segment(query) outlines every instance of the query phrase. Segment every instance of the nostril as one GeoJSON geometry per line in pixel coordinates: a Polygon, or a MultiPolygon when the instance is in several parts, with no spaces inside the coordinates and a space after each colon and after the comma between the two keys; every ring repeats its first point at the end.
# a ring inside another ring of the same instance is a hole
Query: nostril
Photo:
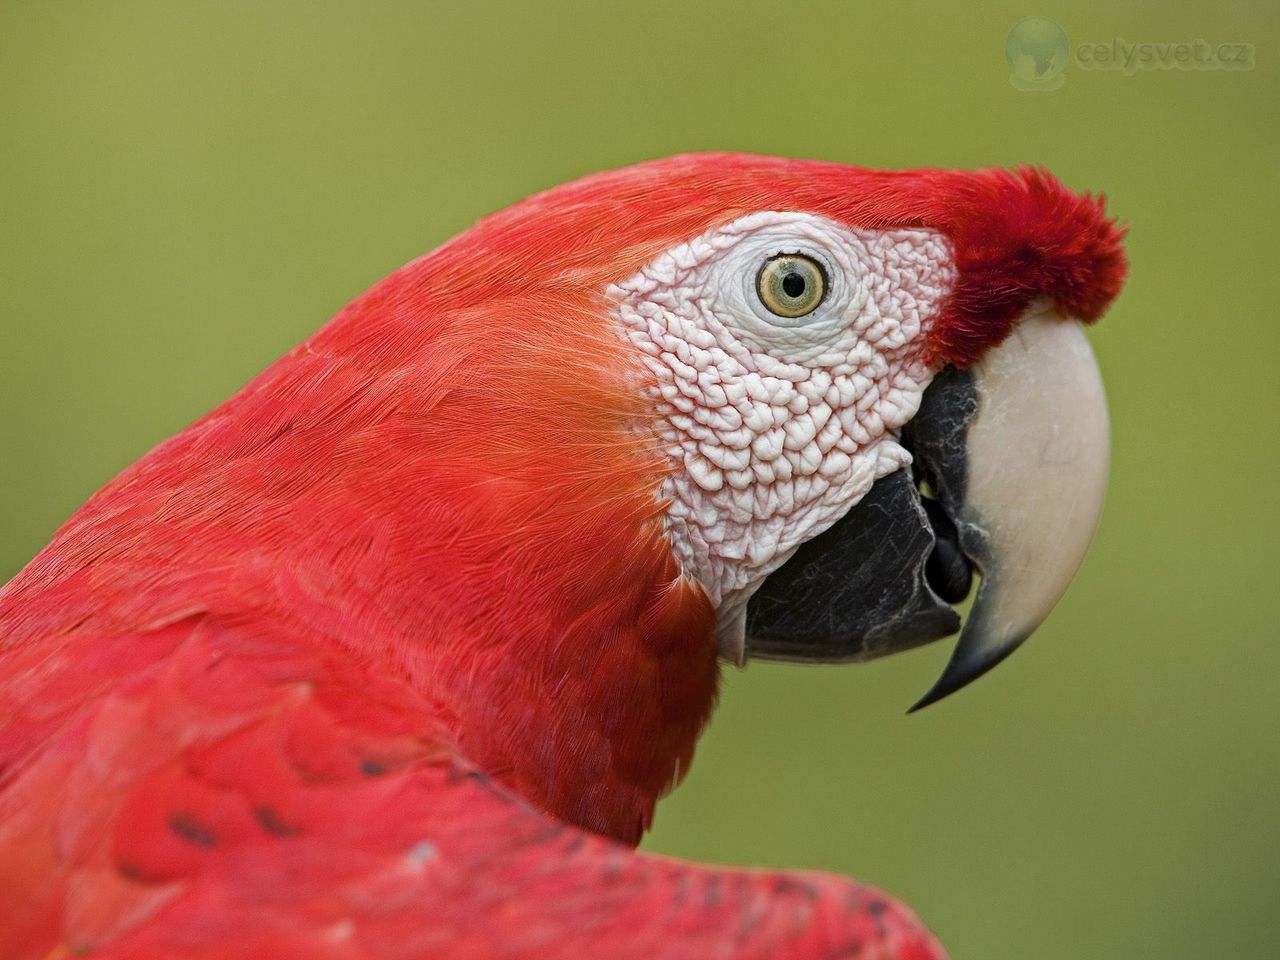
{"type": "Polygon", "coordinates": [[[960,603],[968,596],[972,586],[973,574],[972,566],[960,547],[958,533],[954,524],[937,501],[923,496],[921,500],[935,536],[935,545],[925,564],[925,576],[929,586],[942,600],[950,604],[960,603]]]}

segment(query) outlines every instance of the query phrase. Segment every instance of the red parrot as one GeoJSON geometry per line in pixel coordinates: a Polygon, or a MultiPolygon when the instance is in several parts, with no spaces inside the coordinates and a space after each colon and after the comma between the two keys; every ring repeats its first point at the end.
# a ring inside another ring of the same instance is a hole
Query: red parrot
{"type": "Polygon", "coordinates": [[[682,778],[715,701],[721,661],[859,661],[954,633],[975,571],[982,585],[945,674],[923,703],[952,691],[999,661],[1045,617],[1082,559],[1099,512],[1107,462],[1107,416],[1097,369],[1077,321],[1094,321],[1118,293],[1126,271],[1121,232],[1098,197],[1070,192],[1042,169],[885,172],[817,162],[710,153],[680,156],[584,178],[511,206],[388,276],[219,407],[133,464],[81,507],[0,594],[0,958],[11,960],[562,958],[940,958],[943,950],[907,909],[879,892],[830,875],[707,868],[634,852],[661,795],[682,778]]]}

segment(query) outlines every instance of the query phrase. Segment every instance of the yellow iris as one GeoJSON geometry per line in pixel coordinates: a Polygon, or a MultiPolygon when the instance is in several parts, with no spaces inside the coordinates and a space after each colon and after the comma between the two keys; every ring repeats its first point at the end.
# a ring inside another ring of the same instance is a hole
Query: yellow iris
{"type": "Polygon", "coordinates": [[[822,266],[812,259],[798,254],[788,254],[774,257],[765,263],[757,276],[757,290],[760,300],[769,311],[783,318],[797,318],[812,312],[821,303],[826,291],[826,279],[822,266]]]}

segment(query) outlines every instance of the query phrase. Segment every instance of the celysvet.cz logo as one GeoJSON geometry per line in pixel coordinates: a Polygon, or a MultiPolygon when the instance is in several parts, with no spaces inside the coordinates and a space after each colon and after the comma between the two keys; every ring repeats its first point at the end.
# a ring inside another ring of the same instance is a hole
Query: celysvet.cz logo
{"type": "Polygon", "coordinates": [[[1065,82],[1068,63],[1081,70],[1120,72],[1128,77],[1146,71],[1191,70],[1229,70],[1242,71],[1254,69],[1254,45],[1241,42],[1213,42],[1200,38],[1182,41],[1130,41],[1116,36],[1110,40],[1081,42],[1072,47],[1063,28],[1052,19],[1036,16],[1023,19],[1014,24],[1005,41],[1005,55],[1010,71],[1010,82],[1017,90],[1048,91],[1060,88],[1065,82]]]}
{"type": "Polygon", "coordinates": [[[1179,42],[1129,42],[1119,37],[1106,42],[1078,44],[1075,50],[1073,61],[1078,68],[1088,70],[1115,70],[1131,75],[1143,70],[1250,70],[1254,68],[1254,46],[1246,43],[1211,43],[1202,39],[1179,42]]]}

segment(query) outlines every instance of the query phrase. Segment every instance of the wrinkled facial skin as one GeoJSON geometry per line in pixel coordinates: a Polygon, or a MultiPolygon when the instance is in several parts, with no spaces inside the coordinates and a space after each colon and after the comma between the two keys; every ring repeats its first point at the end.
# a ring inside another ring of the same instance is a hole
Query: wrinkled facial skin
{"type": "Polygon", "coordinates": [[[743,661],[745,604],[762,580],[786,561],[800,545],[829,527],[863,497],[874,481],[912,462],[894,435],[913,416],[934,373],[922,358],[925,333],[955,281],[951,247],[941,234],[926,229],[854,230],[819,216],[791,211],[751,214],[662,253],[633,277],[608,289],[616,318],[647,371],[661,441],[675,468],[662,489],[669,540],[684,574],[700,583],[717,611],[721,655],[734,662],[743,661]],[[771,313],[757,295],[756,280],[763,263],[780,254],[801,254],[820,263],[828,281],[824,299],[814,312],[791,320],[771,313]]]}

